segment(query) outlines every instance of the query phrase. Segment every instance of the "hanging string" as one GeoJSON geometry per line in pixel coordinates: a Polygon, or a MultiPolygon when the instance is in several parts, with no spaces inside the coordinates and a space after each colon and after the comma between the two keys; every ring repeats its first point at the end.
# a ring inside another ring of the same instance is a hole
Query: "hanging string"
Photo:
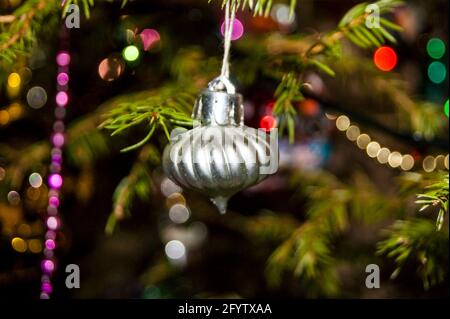
{"type": "Polygon", "coordinates": [[[224,48],[224,53],[222,65],[221,76],[228,79],[229,75],[229,67],[230,69],[229,63],[230,51],[232,35],[235,16],[235,5],[234,0],[230,9],[229,1],[227,1],[225,8],[225,13],[224,48]]]}

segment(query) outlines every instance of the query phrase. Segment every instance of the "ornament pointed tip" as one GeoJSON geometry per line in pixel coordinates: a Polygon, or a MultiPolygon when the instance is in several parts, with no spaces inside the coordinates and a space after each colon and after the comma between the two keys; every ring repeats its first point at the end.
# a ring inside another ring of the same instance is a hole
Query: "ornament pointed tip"
{"type": "Polygon", "coordinates": [[[226,213],[227,209],[227,204],[228,198],[223,197],[219,196],[219,197],[212,198],[211,201],[215,204],[219,211],[222,215],[226,213]]]}

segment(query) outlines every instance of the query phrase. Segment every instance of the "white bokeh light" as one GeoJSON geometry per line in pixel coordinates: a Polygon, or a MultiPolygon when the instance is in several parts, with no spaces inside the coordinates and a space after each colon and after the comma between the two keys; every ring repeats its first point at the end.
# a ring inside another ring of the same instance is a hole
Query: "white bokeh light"
{"type": "Polygon", "coordinates": [[[171,240],[166,244],[165,248],[165,252],[167,256],[171,259],[176,260],[184,258],[186,254],[186,250],[185,246],[181,241],[177,240],[171,240]]]}
{"type": "Polygon", "coordinates": [[[185,206],[181,204],[175,204],[170,208],[169,212],[169,216],[172,222],[179,224],[186,222],[189,218],[190,217],[190,213],[189,209],[185,206]]]}

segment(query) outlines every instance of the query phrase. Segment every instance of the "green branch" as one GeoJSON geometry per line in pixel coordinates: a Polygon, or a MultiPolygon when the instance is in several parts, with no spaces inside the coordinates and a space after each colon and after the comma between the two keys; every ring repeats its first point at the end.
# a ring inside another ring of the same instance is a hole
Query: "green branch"
{"type": "MultiPolygon", "coordinates": [[[[275,0],[220,0],[222,1],[221,5],[222,9],[228,3],[232,8],[233,4],[237,11],[239,9],[243,10],[248,9],[252,11],[255,16],[265,16],[267,17],[270,13],[271,8],[274,3],[289,3],[290,11],[290,16],[294,13],[297,0],[273,1],[275,0]]],[[[208,3],[212,2],[214,0],[208,0],[208,3]]]]}
{"type": "Polygon", "coordinates": [[[121,151],[125,152],[139,148],[149,141],[157,127],[161,127],[168,140],[169,138],[169,127],[183,126],[192,127],[192,121],[190,114],[195,101],[195,95],[191,91],[184,86],[182,90],[178,85],[173,87],[164,87],[142,99],[138,100],[133,100],[129,99],[125,102],[118,102],[105,116],[108,118],[99,126],[112,131],[111,136],[121,133],[133,127],[145,126],[147,130],[146,136],[140,141],[135,144],[125,148],[121,151]]]}

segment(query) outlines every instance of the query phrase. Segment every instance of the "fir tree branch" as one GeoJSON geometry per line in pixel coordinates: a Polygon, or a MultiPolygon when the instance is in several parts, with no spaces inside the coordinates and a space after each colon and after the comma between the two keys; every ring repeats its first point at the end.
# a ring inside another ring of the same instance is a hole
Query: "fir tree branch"
{"type": "Polygon", "coordinates": [[[438,208],[438,216],[436,222],[436,226],[437,230],[441,230],[444,223],[445,214],[449,213],[448,212],[449,188],[449,178],[448,174],[442,173],[440,180],[434,183],[426,188],[426,192],[418,195],[418,199],[415,203],[423,205],[420,209],[421,212],[431,207],[438,208]]]}
{"type": "MultiPolygon", "coordinates": [[[[274,114],[277,118],[281,133],[288,127],[289,139],[292,144],[294,134],[293,125],[296,112],[292,105],[303,99],[300,89],[302,75],[306,69],[313,68],[330,76],[335,76],[335,71],[324,61],[331,58],[335,59],[341,55],[340,45],[343,39],[347,37],[355,44],[365,49],[381,46],[386,41],[396,41],[384,27],[398,31],[402,30],[399,26],[383,18],[380,19],[380,24],[378,28],[369,28],[366,21],[370,15],[365,10],[369,3],[361,3],[349,11],[342,19],[337,29],[323,35],[315,35],[308,37],[282,37],[276,36],[268,37],[264,45],[256,48],[251,44],[241,45],[240,48],[250,53],[256,50],[264,50],[266,55],[263,59],[258,57],[258,61],[265,60],[264,67],[270,71],[260,70],[265,73],[270,72],[270,77],[282,79],[275,93],[275,105],[283,107],[274,108],[274,114]],[[292,90],[297,87],[296,93],[292,90]]],[[[390,12],[401,4],[401,1],[391,0],[382,0],[374,3],[380,8],[380,14],[390,12]]],[[[254,79],[257,77],[246,74],[246,78],[254,79]]]]}
{"type": "Polygon", "coordinates": [[[433,223],[425,219],[414,219],[407,221],[398,221],[385,232],[388,237],[377,245],[377,254],[384,255],[394,260],[396,268],[391,275],[391,279],[397,278],[402,270],[407,264],[411,263],[417,267],[417,271],[423,282],[425,291],[438,284],[443,283],[448,274],[448,252],[449,238],[448,229],[444,232],[437,232],[433,223]]]}
{"type": "Polygon", "coordinates": [[[267,274],[270,282],[276,285],[280,284],[283,274],[289,272],[300,279],[314,284],[321,294],[332,296],[339,290],[338,278],[335,273],[336,256],[332,254],[331,246],[335,238],[347,230],[351,222],[357,222],[369,225],[394,215],[402,213],[403,202],[396,197],[388,197],[379,193],[369,181],[361,176],[356,176],[354,185],[350,186],[339,182],[333,175],[323,172],[312,174],[296,173],[291,179],[290,183],[295,192],[293,200],[307,200],[308,204],[307,220],[291,233],[290,237],[279,245],[268,260],[267,269],[267,274]],[[323,275],[331,279],[327,282],[322,282],[323,275]]]}
{"type": "Polygon", "coordinates": [[[152,145],[146,145],[140,151],[137,160],[133,165],[128,176],[124,177],[116,188],[113,197],[113,209],[107,221],[105,228],[105,232],[108,234],[112,234],[118,221],[130,216],[130,210],[135,199],[138,198],[143,201],[148,201],[149,198],[154,187],[150,171],[150,167],[155,167],[159,165],[159,153],[152,145]]]}
{"type": "MultiPolygon", "coordinates": [[[[233,4],[237,11],[240,9],[244,11],[247,7],[251,12],[252,11],[255,16],[268,16],[273,4],[278,2],[285,3],[289,3],[290,11],[290,16],[294,13],[297,0],[274,1],[272,0],[221,0],[221,7],[224,8],[227,3],[233,8],[233,4]]],[[[214,0],[208,0],[208,3],[212,2],[214,0]]]]}
{"type": "Polygon", "coordinates": [[[1,23],[4,24],[9,23],[5,28],[2,24],[3,30],[0,34],[0,63],[2,59],[9,63],[13,63],[15,58],[19,55],[26,55],[35,41],[37,33],[43,28],[42,21],[46,20],[46,27],[50,28],[52,24],[55,20],[51,19],[51,18],[58,7],[57,1],[45,0],[27,0],[19,8],[14,11],[12,15],[15,18],[9,17],[8,21],[1,23]]]}
{"type": "Polygon", "coordinates": [[[173,86],[160,88],[157,93],[140,100],[121,102],[115,105],[113,109],[105,115],[108,118],[99,126],[112,131],[111,135],[113,136],[133,127],[144,125],[147,126],[148,132],[143,140],[122,150],[126,152],[140,147],[148,141],[157,127],[161,127],[168,138],[168,127],[183,126],[192,127],[192,121],[190,114],[193,105],[195,101],[195,96],[184,85],[182,92],[179,86],[173,86]]]}

